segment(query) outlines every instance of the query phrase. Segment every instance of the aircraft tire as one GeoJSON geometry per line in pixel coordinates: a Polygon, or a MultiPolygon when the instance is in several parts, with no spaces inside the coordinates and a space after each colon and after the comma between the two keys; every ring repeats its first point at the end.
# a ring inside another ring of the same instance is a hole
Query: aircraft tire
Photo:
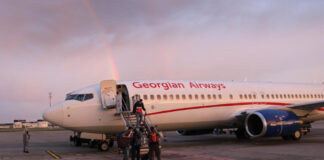
{"type": "Polygon", "coordinates": [[[98,146],[100,151],[108,151],[109,149],[109,144],[105,141],[104,141],[100,143],[99,144],[98,146]]]}
{"type": "Polygon", "coordinates": [[[286,140],[295,140],[296,141],[301,139],[302,137],[302,132],[300,130],[296,130],[298,131],[294,131],[296,132],[291,135],[282,136],[283,139],[286,140]]]}
{"type": "Polygon", "coordinates": [[[291,135],[293,136],[291,136],[293,140],[300,140],[302,137],[302,132],[299,130],[297,130],[297,132],[296,130],[294,134],[291,135]]]}

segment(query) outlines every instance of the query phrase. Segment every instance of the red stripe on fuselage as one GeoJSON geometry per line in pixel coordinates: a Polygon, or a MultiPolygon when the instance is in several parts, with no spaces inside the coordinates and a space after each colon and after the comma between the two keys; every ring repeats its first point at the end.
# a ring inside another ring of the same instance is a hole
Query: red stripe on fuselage
{"type": "Polygon", "coordinates": [[[318,108],[320,109],[316,109],[319,111],[324,111],[324,108],[318,108]]]}
{"type": "Polygon", "coordinates": [[[150,113],[146,115],[154,115],[167,113],[172,112],[182,111],[187,110],[204,109],[205,108],[222,107],[235,106],[252,105],[267,105],[280,106],[293,105],[289,103],[270,102],[244,102],[242,103],[236,103],[220,104],[216,105],[202,106],[191,107],[185,108],[181,108],[168,110],[157,112],[150,113]]]}

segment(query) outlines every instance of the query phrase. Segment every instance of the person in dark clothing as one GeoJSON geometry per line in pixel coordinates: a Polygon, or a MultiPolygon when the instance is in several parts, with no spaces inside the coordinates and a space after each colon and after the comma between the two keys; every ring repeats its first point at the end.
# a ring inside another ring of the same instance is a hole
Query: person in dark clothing
{"type": "Polygon", "coordinates": [[[127,131],[125,131],[122,135],[119,143],[120,147],[123,151],[123,160],[128,160],[129,154],[129,145],[130,141],[133,137],[133,128],[131,127],[129,127],[127,131]]]}
{"type": "Polygon", "coordinates": [[[131,153],[132,151],[132,160],[136,160],[135,159],[136,156],[137,160],[140,160],[140,151],[141,145],[142,133],[139,128],[136,128],[133,137],[131,144],[132,146],[131,153]]]}
{"type": "Polygon", "coordinates": [[[146,111],[145,106],[144,108],[143,100],[141,99],[135,103],[133,107],[133,113],[137,114],[136,115],[136,121],[137,119],[136,127],[139,127],[140,123],[141,124],[143,117],[143,110],[146,111]]]}
{"type": "Polygon", "coordinates": [[[161,151],[159,147],[160,145],[160,136],[159,134],[153,126],[150,128],[151,132],[149,135],[149,152],[150,160],[154,160],[154,153],[155,155],[156,156],[158,160],[161,160],[160,154],[161,156],[161,151]]]}

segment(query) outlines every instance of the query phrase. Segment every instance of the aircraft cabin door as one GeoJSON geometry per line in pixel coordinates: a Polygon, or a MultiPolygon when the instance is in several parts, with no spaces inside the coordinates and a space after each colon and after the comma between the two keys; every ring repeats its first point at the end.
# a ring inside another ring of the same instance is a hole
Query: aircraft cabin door
{"type": "Polygon", "coordinates": [[[117,93],[116,85],[116,81],[114,80],[102,80],[100,84],[101,95],[102,107],[105,109],[111,109],[116,107],[116,91],[117,93]]]}

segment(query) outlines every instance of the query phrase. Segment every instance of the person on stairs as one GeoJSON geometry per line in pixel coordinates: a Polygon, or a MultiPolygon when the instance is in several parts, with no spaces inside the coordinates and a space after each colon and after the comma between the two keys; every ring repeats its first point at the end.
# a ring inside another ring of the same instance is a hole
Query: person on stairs
{"type": "Polygon", "coordinates": [[[161,152],[160,147],[159,147],[161,142],[160,138],[160,134],[157,132],[156,128],[152,126],[150,129],[151,131],[149,135],[149,154],[150,160],[154,160],[154,156],[156,156],[158,160],[161,160],[161,152]]]}
{"type": "Polygon", "coordinates": [[[142,121],[143,117],[143,110],[146,111],[145,106],[144,108],[143,100],[141,99],[135,103],[133,107],[133,113],[137,114],[136,115],[136,122],[137,120],[136,127],[138,128],[142,121]]]}
{"type": "Polygon", "coordinates": [[[136,127],[135,132],[133,136],[133,138],[131,142],[131,151],[132,155],[131,153],[132,160],[135,160],[135,158],[138,160],[140,160],[141,156],[140,154],[141,144],[142,136],[142,132],[138,127],[137,129],[136,127]]]}

